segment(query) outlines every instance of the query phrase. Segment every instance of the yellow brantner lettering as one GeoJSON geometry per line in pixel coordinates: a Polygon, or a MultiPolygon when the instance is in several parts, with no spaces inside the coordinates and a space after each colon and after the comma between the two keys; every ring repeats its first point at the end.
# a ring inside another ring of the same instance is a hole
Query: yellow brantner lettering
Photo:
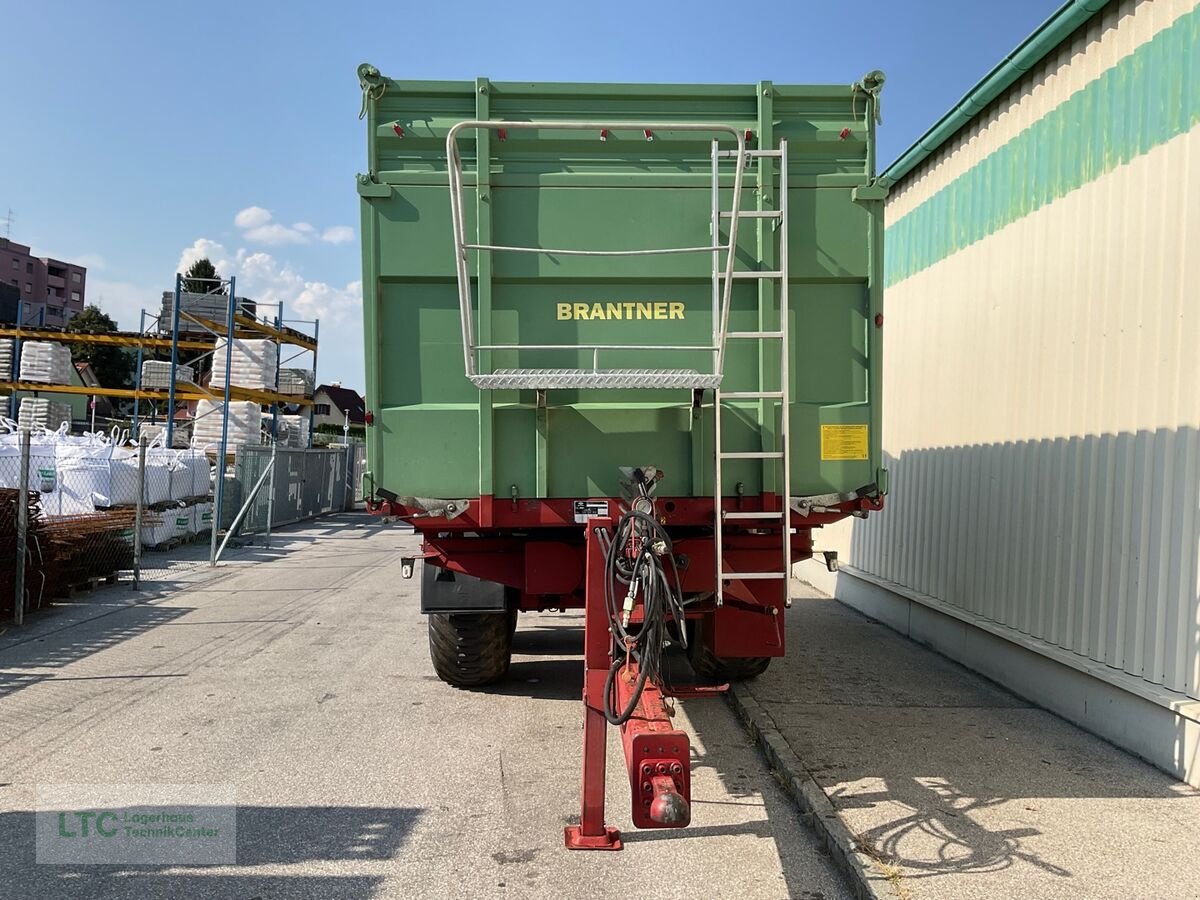
{"type": "Polygon", "coordinates": [[[685,303],[680,301],[609,301],[604,302],[556,302],[555,307],[555,314],[558,321],[575,320],[587,321],[620,320],[684,320],[686,311],[685,303]]]}

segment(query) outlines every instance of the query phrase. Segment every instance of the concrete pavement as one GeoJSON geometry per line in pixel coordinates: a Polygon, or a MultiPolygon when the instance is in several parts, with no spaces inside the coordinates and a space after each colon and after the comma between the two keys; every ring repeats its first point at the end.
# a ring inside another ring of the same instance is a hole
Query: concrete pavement
{"type": "Polygon", "coordinates": [[[1192,862],[1200,851],[1200,792],[921,646],[804,585],[793,582],[794,605],[787,615],[788,657],[774,661],[766,675],[741,687],[762,727],[783,737],[803,778],[818,784],[874,870],[878,894],[911,900],[1016,897],[1020,898],[1200,898],[1200,876],[1192,862]]]}
{"type": "Polygon", "coordinates": [[[614,730],[609,755],[609,820],[626,832],[622,853],[571,853],[562,848],[562,829],[578,812],[581,616],[522,616],[511,680],[489,692],[458,692],[435,679],[428,661],[424,621],[417,611],[418,580],[399,579],[399,556],[415,550],[417,538],[358,516],[341,516],[286,530],[273,551],[247,550],[213,575],[202,573],[155,598],[129,606],[124,584],[95,595],[96,607],[37,622],[27,631],[9,631],[0,643],[0,895],[9,900],[40,897],[171,898],[313,898],[530,897],[843,898],[849,889],[781,790],[727,706],[718,700],[687,702],[681,717],[694,738],[693,827],[683,832],[636,832],[629,827],[627,787],[614,730]],[[237,864],[194,867],[63,867],[34,864],[33,817],[35,785],[60,782],[234,784],[238,806],[237,864]]]}

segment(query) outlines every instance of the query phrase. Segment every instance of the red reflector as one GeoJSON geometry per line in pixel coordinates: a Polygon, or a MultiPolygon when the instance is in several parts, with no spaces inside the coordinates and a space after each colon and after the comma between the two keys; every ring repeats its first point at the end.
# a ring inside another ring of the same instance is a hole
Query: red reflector
{"type": "Polygon", "coordinates": [[[367,426],[373,425],[374,419],[374,415],[372,411],[366,411],[364,414],[364,421],[367,426]]]}
{"type": "Polygon", "coordinates": [[[644,134],[647,141],[654,141],[654,135],[652,131],[648,129],[644,129],[644,134]]]}
{"type": "Polygon", "coordinates": [[[405,135],[404,129],[402,127],[399,123],[394,123],[392,127],[394,132],[398,138],[404,139],[405,135]]]}
{"type": "Polygon", "coordinates": [[[839,133],[839,137],[843,140],[850,136],[852,132],[850,128],[847,127],[842,129],[839,133]]]}
{"type": "Polygon", "coordinates": [[[874,322],[877,327],[882,327],[884,321],[884,317],[882,313],[878,313],[874,318],[874,322]]]}
{"type": "Polygon", "coordinates": [[[498,134],[499,140],[503,142],[507,140],[507,134],[506,129],[502,128],[498,128],[498,134]]]}
{"type": "Polygon", "coordinates": [[[601,141],[607,141],[609,134],[609,129],[602,129],[600,133],[600,137],[601,141]]]}
{"type": "Polygon", "coordinates": [[[744,140],[747,144],[753,141],[753,133],[751,129],[746,129],[744,135],[744,140]]]}

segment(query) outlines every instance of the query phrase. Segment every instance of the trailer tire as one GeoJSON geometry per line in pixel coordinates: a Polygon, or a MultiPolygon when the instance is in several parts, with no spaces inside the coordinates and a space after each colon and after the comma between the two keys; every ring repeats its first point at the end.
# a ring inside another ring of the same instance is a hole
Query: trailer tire
{"type": "Polygon", "coordinates": [[[460,687],[479,687],[497,682],[507,674],[511,660],[514,611],[494,613],[433,613],[428,615],[428,630],[430,654],[435,671],[439,678],[449,684],[460,687]]]}
{"type": "Polygon", "coordinates": [[[689,644],[688,653],[689,662],[698,676],[716,681],[741,681],[756,677],[766,671],[771,661],[771,657],[720,657],[714,654],[708,646],[701,641],[693,639],[689,644]]]}

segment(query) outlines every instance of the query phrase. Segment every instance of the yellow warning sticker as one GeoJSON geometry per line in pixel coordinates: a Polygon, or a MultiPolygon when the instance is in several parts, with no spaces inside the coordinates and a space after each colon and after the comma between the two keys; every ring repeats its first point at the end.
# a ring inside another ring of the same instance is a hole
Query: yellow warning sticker
{"type": "Polygon", "coordinates": [[[868,460],[868,426],[864,424],[858,425],[833,425],[827,424],[821,426],[821,460],[868,460]]]}

